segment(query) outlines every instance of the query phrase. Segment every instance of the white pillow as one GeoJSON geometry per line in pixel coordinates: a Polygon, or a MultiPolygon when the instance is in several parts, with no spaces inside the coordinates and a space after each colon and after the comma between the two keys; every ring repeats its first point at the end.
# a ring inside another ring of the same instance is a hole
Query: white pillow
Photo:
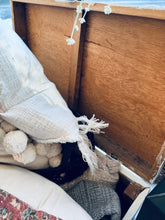
{"type": "Polygon", "coordinates": [[[98,123],[98,121],[93,117],[90,121],[85,117],[76,118],[69,109],[53,83],[49,81],[44,74],[42,66],[36,58],[16,33],[12,29],[11,27],[5,24],[0,19],[0,108],[4,111],[0,115],[2,118],[25,132],[38,142],[47,143],[56,143],[77,142],[80,150],[83,156],[93,170],[97,165],[97,156],[90,150],[91,144],[85,134],[90,131],[97,133],[99,133],[101,128],[109,126],[103,122],[98,123]],[[83,125],[78,125],[78,121],[84,121],[83,125]]]}
{"type": "Polygon", "coordinates": [[[64,190],[54,183],[37,174],[34,173],[23,168],[9,165],[4,165],[0,164],[0,188],[6,191],[29,205],[36,210],[41,210],[50,214],[58,217],[64,220],[92,220],[92,218],[88,215],[86,211],[77,204],[64,190]]]}
{"type": "Polygon", "coordinates": [[[64,142],[68,139],[78,141],[79,128],[78,128],[76,119],[68,108],[64,100],[61,96],[53,83],[48,80],[44,73],[41,65],[36,58],[16,33],[12,29],[12,28],[0,20],[0,106],[4,113],[0,114],[3,118],[20,129],[25,131],[35,139],[48,142],[64,142]]]}

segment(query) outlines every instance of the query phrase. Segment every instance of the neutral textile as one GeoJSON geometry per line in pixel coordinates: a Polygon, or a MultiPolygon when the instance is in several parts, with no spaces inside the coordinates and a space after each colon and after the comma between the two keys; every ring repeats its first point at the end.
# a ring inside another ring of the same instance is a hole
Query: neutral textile
{"type": "Polygon", "coordinates": [[[92,181],[87,181],[83,180],[66,192],[79,204],[92,216],[93,220],[99,220],[106,215],[112,217],[108,219],[115,220],[120,220],[121,213],[120,202],[119,198],[116,192],[111,188],[101,183],[94,182],[92,181]]]}
{"type": "Polygon", "coordinates": [[[44,73],[42,66],[26,45],[12,29],[12,28],[0,20],[0,108],[3,112],[0,115],[2,118],[29,135],[36,141],[44,143],[56,143],[77,142],[84,159],[87,161],[92,171],[97,165],[97,159],[95,153],[89,149],[91,145],[86,135],[90,131],[99,133],[101,128],[109,126],[103,122],[99,122],[93,117],[90,121],[85,117],[76,118],[72,113],[53,83],[48,80],[44,73]],[[81,125],[78,123],[82,121],[81,125]]]}

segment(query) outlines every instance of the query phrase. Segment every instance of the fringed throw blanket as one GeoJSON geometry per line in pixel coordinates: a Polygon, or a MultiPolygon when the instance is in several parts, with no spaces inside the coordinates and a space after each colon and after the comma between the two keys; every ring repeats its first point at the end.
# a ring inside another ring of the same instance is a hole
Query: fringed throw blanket
{"type": "Polygon", "coordinates": [[[2,111],[0,115],[2,118],[25,132],[38,142],[45,143],[56,143],[77,142],[83,157],[90,167],[92,171],[97,167],[97,158],[95,154],[91,149],[91,144],[86,134],[89,132],[100,133],[100,129],[109,126],[102,121],[100,122],[93,116],[89,121],[85,116],[76,118],[69,109],[53,83],[48,80],[44,73],[42,66],[36,58],[20,38],[12,29],[11,27],[4,24],[2,20],[0,20],[0,108],[2,111]],[[78,124],[81,120],[82,124],[78,124]]]}

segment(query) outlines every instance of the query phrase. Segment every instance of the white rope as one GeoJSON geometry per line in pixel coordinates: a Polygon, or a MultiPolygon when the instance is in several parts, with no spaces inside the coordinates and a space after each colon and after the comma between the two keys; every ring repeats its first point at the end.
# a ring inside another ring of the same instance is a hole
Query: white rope
{"type": "Polygon", "coordinates": [[[95,134],[104,133],[100,130],[103,129],[109,126],[109,124],[104,122],[105,121],[100,121],[99,123],[99,119],[96,119],[94,114],[91,119],[89,119],[85,116],[80,116],[82,117],[77,118],[78,122],[80,122],[83,124],[79,124],[79,129],[81,134],[87,134],[88,132],[97,133],[95,134]]]}
{"type": "Polygon", "coordinates": [[[83,158],[88,164],[93,175],[94,171],[97,167],[97,157],[95,153],[92,149],[92,145],[86,134],[89,132],[96,133],[98,134],[101,133],[101,129],[106,128],[109,124],[102,121],[98,122],[100,121],[94,117],[96,116],[94,114],[93,117],[90,119],[89,120],[86,116],[82,116],[78,118],[77,118],[79,125],[78,124],[79,128],[80,136],[81,140],[79,141],[78,142],[78,146],[82,154],[83,158]],[[81,121],[81,125],[80,123],[81,121]]]}
{"type": "Polygon", "coordinates": [[[78,141],[78,145],[80,152],[81,150],[82,156],[84,161],[87,162],[90,168],[91,173],[94,174],[95,169],[97,169],[98,168],[97,163],[97,157],[96,153],[92,150],[92,145],[87,136],[88,135],[81,135],[81,139],[82,140],[78,141]]]}

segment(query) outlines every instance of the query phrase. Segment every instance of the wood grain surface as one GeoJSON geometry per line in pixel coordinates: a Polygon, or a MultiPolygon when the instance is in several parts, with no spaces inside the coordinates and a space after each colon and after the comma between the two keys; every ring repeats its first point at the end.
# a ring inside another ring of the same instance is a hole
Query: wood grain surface
{"type": "Polygon", "coordinates": [[[107,16],[103,14],[95,12],[91,12],[88,16],[83,62],[83,66],[79,104],[79,110],[91,117],[94,112],[97,117],[110,123],[109,128],[106,129],[106,135],[113,139],[118,143],[143,159],[149,163],[153,164],[159,152],[165,137],[165,46],[165,22],[162,20],[158,20],[129,16],[113,15],[107,16]]]}
{"type": "Polygon", "coordinates": [[[16,2],[11,2],[11,8],[12,18],[12,22],[13,28],[26,44],[27,44],[27,36],[26,19],[26,14],[25,5],[24,3],[16,2]]]}
{"type": "Polygon", "coordinates": [[[82,24],[78,23],[79,31],[75,31],[74,36],[73,36],[76,42],[73,46],[68,46],[65,40],[70,37],[72,30],[73,25],[76,14],[75,10],[66,8],[61,8],[51,7],[46,5],[30,4],[12,1],[11,8],[12,6],[12,14],[13,26],[15,30],[30,48],[35,55],[41,63],[43,65],[45,73],[50,80],[55,83],[58,89],[64,98],[67,102],[70,108],[74,109],[76,108],[79,91],[79,86],[81,66],[82,56],[82,50],[84,39],[84,29],[81,35],[81,25],[82,24]]]}
{"type": "MultiPolygon", "coordinates": [[[[111,6],[112,10],[112,13],[117,14],[129,15],[136,16],[153,18],[160,19],[165,19],[165,10],[158,8],[160,9],[152,8],[147,8],[132,6],[119,6],[113,5],[111,6]]],[[[11,2],[19,2],[31,4],[47,5],[65,8],[69,8],[76,9],[76,8],[79,4],[79,1],[71,2],[61,2],[53,0],[11,0],[11,2]]],[[[108,4],[98,3],[94,3],[90,10],[92,11],[103,12],[104,12],[104,6],[108,4]]],[[[84,2],[83,4],[83,8],[87,7],[88,3],[84,2]]]]}
{"type": "Polygon", "coordinates": [[[43,66],[45,73],[50,80],[54,82],[66,101],[68,97],[69,79],[69,71],[70,65],[71,51],[72,47],[67,46],[66,40],[71,33],[72,29],[72,25],[74,21],[74,14],[72,10],[62,9],[57,8],[53,7],[29,4],[27,4],[26,7],[27,26],[28,34],[28,44],[32,51],[37,57],[43,66]],[[67,19],[63,19],[66,15],[67,19]]]}
{"type": "Polygon", "coordinates": [[[99,135],[95,135],[95,139],[96,145],[104,151],[109,155],[114,158],[119,160],[120,161],[128,168],[141,177],[148,181],[152,180],[154,176],[153,173],[153,168],[152,164],[149,163],[140,157],[129,150],[127,148],[120,145],[110,138],[103,134],[99,135]]]}

